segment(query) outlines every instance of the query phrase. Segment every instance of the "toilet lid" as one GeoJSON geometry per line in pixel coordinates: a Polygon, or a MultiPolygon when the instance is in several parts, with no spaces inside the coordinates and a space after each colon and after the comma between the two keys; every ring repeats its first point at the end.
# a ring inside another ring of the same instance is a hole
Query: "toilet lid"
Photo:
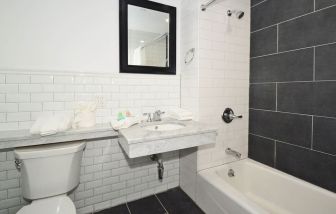
{"type": "Polygon", "coordinates": [[[69,197],[64,195],[62,196],[50,197],[50,198],[34,200],[30,205],[25,206],[18,211],[17,214],[76,214],[76,209],[73,203],[69,197]]]}

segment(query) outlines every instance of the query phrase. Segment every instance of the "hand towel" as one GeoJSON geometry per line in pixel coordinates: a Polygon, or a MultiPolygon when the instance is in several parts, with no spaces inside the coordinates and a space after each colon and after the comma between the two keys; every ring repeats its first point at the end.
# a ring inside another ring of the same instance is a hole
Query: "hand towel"
{"type": "Polygon", "coordinates": [[[176,109],[172,109],[167,112],[167,116],[177,120],[191,120],[193,119],[193,115],[192,112],[189,111],[181,108],[174,108],[176,109]]]}

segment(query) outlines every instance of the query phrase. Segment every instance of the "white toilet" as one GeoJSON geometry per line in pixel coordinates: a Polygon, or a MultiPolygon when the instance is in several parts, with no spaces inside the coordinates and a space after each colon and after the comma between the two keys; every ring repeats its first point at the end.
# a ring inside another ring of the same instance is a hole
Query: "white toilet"
{"type": "Polygon", "coordinates": [[[69,143],[62,143],[46,145],[19,148],[14,150],[17,167],[20,168],[22,181],[22,194],[24,198],[32,200],[31,204],[25,206],[19,210],[17,214],[76,214],[76,209],[72,201],[67,195],[67,193],[75,188],[79,183],[81,161],[84,149],[86,144],[82,142],[73,142],[69,143]]]}

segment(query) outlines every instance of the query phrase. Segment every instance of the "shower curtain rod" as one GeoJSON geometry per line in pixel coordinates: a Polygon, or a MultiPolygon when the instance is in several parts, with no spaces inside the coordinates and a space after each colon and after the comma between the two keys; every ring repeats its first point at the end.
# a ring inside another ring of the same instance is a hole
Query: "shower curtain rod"
{"type": "Polygon", "coordinates": [[[201,5],[201,9],[202,11],[206,11],[207,8],[217,0],[210,0],[210,1],[206,3],[201,5]]]}

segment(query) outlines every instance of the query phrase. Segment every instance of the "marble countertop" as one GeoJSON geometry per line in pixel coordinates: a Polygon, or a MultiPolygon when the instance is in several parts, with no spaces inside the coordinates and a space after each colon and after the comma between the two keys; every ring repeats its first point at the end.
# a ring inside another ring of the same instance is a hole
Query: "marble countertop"
{"type": "Polygon", "coordinates": [[[136,125],[126,129],[119,130],[120,135],[126,139],[128,144],[133,144],[151,141],[167,139],[173,138],[193,135],[198,134],[202,134],[212,132],[217,132],[217,127],[205,123],[193,121],[178,121],[172,120],[170,121],[166,121],[154,123],[147,123],[136,125]],[[149,125],[154,125],[164,123],[168,123],[170,122],[182,123],[187,126],[183,127],[185,128],[169,131],[152,131],[144,129],[144,126],[149,125]]]}
{"type": "Polygon", "coordinates": [[[47,136],[33,135],[29,133],[29,130],[0,131],[0,149],[11,149],[11,148],[28,146],[39,145],[57,143],[64,142],[85,140],[89,140],[101,138],[118,138],[118,132],[114,131],[110,125],[111,124],[105,123],[107,124],[98,124],[94,127],[90,128],[86,128],[71,130],[47,136]]]}

